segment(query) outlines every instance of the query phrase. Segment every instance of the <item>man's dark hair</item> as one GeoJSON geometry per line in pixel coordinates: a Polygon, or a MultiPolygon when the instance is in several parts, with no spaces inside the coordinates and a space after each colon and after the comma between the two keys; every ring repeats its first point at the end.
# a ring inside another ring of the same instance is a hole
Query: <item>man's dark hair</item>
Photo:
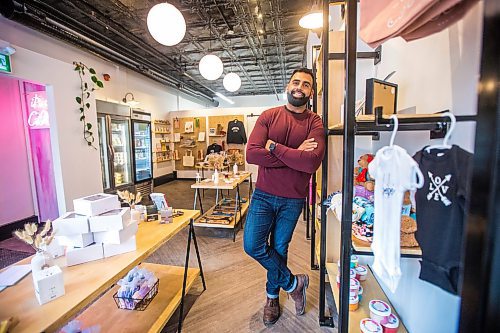
{"type": "Polygon", "coordinates": [[[308,68],[306,68],[302,67],[304,68],[299,68],[293,71],[292,75],[291,76],[289,81],[291,81],[291,79],[295,74],[299,72],[304,73],[305,73],[311,76],[313,81],[312,82],[312,87],[314,87],[315,83],[315,78],[314,74],[312,70],[308,68]]]}

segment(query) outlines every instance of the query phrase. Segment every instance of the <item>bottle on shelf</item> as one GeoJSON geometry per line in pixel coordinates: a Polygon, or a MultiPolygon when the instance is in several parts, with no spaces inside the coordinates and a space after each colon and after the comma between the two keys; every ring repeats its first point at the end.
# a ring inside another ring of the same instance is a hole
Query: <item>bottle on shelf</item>
{"type": "Polygon", "coordinates": [[[233,166],[233,174],[235,177],[238,173],[238,166],[236,162],[235,163],[233,166]]]}
{"type": "Polygon", "coordinates": [[[219,182],[219,174],[217,169],[215,169],[213,176],[212,174],[212,179],[214,184],[218,184],[219,182]]]}

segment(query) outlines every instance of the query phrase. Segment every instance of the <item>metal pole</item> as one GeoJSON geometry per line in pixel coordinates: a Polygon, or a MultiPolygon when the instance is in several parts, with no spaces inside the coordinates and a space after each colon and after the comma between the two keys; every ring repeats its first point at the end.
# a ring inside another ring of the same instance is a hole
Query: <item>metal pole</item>
{"type": "MultiPolygon", "coordinates": [[[[322,63],[323,93],[322,107],[323,115],[323,124],[326,136],[328,132],[328,91],[329,55],[329,0],[323,0],[323,28],[322,37],[323,65],[322,63]]],[[[325,294],[326,254],[326,232],[327,220],[326,207],[322,205],[321,211],[320,254],[320,261],[319,265],[320,271],[320,284],[319,307],[319,322],[321,326],[329,326],[333,327],[333,318],[325,316],[326,295],[325,294]]],[[[326,198],[328,179],[328,137],[325,138],[325,156],[322,163],[322,197],[321,202],[325,202],[326,198]]]]}
{"type": "Polygon", "coordinates": [[[498,332],[497,324],[500,312],[500,237],[500,208],[498,204],[500,199],[500,92],[500,47],[498,43],[500,36],[498,28],[500,24],[500,7],[497,0],[484,0],[484,11],[483,38],[478,103],[477,121],[471,183],[469,196],[470,200],[465,224],[463,241],[464,267],[461,279],[461,303],[459,332],[498,332]]]}
{"type": "Polygon", "coordinates": [[[346,33],[346,71],[344,121],[344,129],[343,144],[344,148],[343,157],[342,207],[341,238],[341,282],[339,308],[339,333],[347,333],[349,325],[349,278],[350,260],[352,241],[351,237],[352,227],[352,217],[350,213],[352,211],[353,189],[353,177],[355,134],[355,102],[356,82],[357,14],[357,0],[347,0],[346,33]]]}

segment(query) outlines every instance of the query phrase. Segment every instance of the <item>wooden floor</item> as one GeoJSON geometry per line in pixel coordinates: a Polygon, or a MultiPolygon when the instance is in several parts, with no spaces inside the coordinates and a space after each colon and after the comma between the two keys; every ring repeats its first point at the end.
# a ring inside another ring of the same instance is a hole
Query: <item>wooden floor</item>
{"type": "MultiPolygon", "coordinates": [[[[196,282],[188,295],[183,332],[337,332],[334,328],[319,328],[318,320],[319,271],[310,271],[310,244],[305,237],[306,223],[300,219],[289,250],[289,266],[294,273],[308,273],[310,278],[310,285],[307,291],[307,306],[305,315],[296,317],[293,300],[287,298],[286,293],[282,292],[280,296],[280,303],[282,307],[282,316],[272,328],[266,328],[262,321],[262,312],[266,297],[265,291],[266,273],[260,265],[244,253],[242,245],[242,232],[238,233],[234,244],[230,238],[219,238],[203,236],[197,237],[208,290],[203,292],[201,278],[196,282]]],[[[147,262],[183,265],[186,251],[187,230],[184,230],[148,258],[147,262]]],[[[173,203],[172,193],[180,193],[178,187],[187,186],[180,182],[173,182],[155,189],[167,193],[167,200],[173,203]]],[[[162,332],[177,332],[178,311],[162,332]]],[[[193,268],[197,265],[194,249],[191,250],[190,264],[193,268]]],[[[209,197],[204,199],[210,200],[210,194],[206,193],[209,197]]],[[[189,205],[192,209],[192,198],[189,205]]],[[[177,208],[182,203],[177,202],[177,208]]]]}

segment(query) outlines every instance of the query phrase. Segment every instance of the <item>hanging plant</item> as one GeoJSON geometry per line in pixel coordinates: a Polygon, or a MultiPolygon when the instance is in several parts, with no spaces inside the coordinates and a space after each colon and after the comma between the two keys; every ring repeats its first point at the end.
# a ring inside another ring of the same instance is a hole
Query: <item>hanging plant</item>
{"type": "Polygon", "coordinates": [[[102,82],[97,78],[96,73],[94,69],[89,67],[81,62],[74,61],[73,64],[75,66],[74,70],[78,72],[80,79],[81,84],[80,88],[81,90],[81,95],[76,97],[75,99],[79,106],[80,120],[83,124],[83,136],[88,145],[96,149],[98,148],[94,144],[95,139],[94,136],[91,123],[86,121],[85,111],[88,111],[90,108],[90,103],[88,102],[92,92],[93,92],[98,88],[103,88],[104,86],[102,82]],[[90,75],[90,83],[88,77],[86,75],[86,70],[90,75]]]}

